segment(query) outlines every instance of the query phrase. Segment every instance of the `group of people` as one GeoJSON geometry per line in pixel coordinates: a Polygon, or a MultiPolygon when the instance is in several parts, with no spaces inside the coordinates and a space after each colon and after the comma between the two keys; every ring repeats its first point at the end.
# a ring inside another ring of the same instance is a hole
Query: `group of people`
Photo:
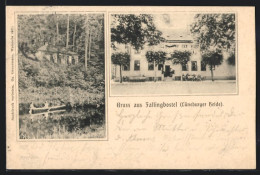
{"type": "Polygon", "coordinates": [[[196,74],[191,75],[187,73],[185,76],[183,73],[182,77],[182,81],[200,81],[205,80],[205,77],[200,75],[196,75],[196,74]]]}

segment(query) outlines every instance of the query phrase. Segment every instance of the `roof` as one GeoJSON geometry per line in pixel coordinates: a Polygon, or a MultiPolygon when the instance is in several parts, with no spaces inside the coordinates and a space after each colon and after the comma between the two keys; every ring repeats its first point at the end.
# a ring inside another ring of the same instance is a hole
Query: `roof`
{"type": "Polygon", "coordinates": [[[38,51],[42,51],[52,53],[61,53],[71,55],[78,55],[77,53],[70,51],[64,47],[58,47],[53,45],[49,45],[47,44],[43,46],[42,45],[39,49],[38,47],[38,51]]]}
{"type": "Polygon", "coordinates": [[[46,51],[47,50],[47,46],[49,45],[45,45],[41,46],[39,49],[38,47],[38,51],[46,51]]]}
{"type": "Polygon", "coordinates": [[[70,51],[66,53],[70,54],[68,55],[79,55],[77,53],[70,51]]]}
{"type": "Polygon", "coordinates": [[[58,52],[59,49],[55,46],[46,44],[44,45],[39,48],[38,47],[38,51],[51,52],[58,52]]]}
{"type": "Polygon", "coordinates": [[[193,41],[193,39],[191,33],[186,30],[166,29],[168,30],[163,31],[163,37],[165,38],[166,42],[173,43],[192,43],[193,41]]]}

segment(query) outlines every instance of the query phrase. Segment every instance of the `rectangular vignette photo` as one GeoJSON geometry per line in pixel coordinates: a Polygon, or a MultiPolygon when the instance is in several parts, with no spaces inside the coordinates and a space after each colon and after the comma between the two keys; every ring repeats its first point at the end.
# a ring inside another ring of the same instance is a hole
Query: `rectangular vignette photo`
{"type": "Polygon", "coordinates": [[[110,14],[111,65],[110,86],[110,92],[111,96],[160,95],[197,95],[238,94],[237,81],[237,71],[236,36],[236,12],[214,12],[209,13],[189,12],[185,12],[143,13],[133,13],[129,14],[121,13],[110,14]]]}
{"type": "Polygon", "coordinates": [[[69,12],[35,13],[28,12],[16,14],[18,48],[17,52],[18,58],[19,120],[19,140],[70,139],[106,139],[105,95],[105,81],[104,38],[104,13],[91,13],[81,12],[73,13],[69,12]]]}

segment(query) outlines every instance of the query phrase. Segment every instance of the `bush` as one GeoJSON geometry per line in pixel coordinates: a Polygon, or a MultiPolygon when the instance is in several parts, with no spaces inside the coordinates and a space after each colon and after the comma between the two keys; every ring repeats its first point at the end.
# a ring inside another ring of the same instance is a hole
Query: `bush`
{"type": "Polygon", "coordinates": [[[91,66],[86,73],[84,66],[81,64],[70,66],[59,65],[45,60],[37,62],[35,61],[29,60],[21,55],[19,57],[19,97],[20,103],[28,104],[32,102],[36,103],[40,103],[55,101],[58,103],[71,103],[72,105],[79,104],[77,105],[90,104],[104,104],[104,96],[105,82],[104,77],[103,70],[102,66],[91,66]]]}

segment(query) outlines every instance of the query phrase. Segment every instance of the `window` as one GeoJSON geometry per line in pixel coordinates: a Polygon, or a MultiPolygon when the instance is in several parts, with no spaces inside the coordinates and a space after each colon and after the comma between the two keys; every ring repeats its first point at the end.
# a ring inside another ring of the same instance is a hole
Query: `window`
{"type": "Polygon", "coordinates": [[[60,64],[61,64],[61,57],[58,57],[57,59],[57,63],[60,64]]]}
{"type": "Polygon", "coordinates": [[[135,60],[134,63],[134,69],[135,71],[139,71],[140,69],[140,60],[135,60]]]}
{"type": "Polygon", "coordinates": [[[201,71],[206,71],[206,66],[205,62],[201,61],[201,71]]]}
{"type": "Polygon", "coordinates": [[[188,71],[188,64],[186,63],[187,64],[183,64],[182,67],[182,71],[188,71]]]}
{"type": "Polygon", "coordinates": [[[130,61],[128,64],[123,66],[123,70],[126,71],[130,71],[130,61]]]}
{"type": "Polygon", "coordinates": [[[69,56],[66,56],[68,66],[70,63],[70,61],[69,56]]]}
{"type": "Polygon", "coordinates": [[[72,64],[75,65],[75,60],[76,59],[72,58],[72,64]]]}
{"type": "Polygon", "coordinates": [[[197,71],[197,61],[193,61],[191,62],[192,64],[192,71],[197,71]]]}
{"type": "Polygon", "coordinates": [[[154,63],[152,62],[148,62],[148,70],[154,70],[154,63]]]}
{"type": "Polygon", "coordinates": [[[158,66],[158,70],[162,70],[163,66],[163,64],[159,64],[158,66]]]}
{"type": "Polygon", "coordinates": [[[53,54],[52,56],[51,54],[50,61],[54,63],[54,57],[56,57],[56,54],[53,54]]]}

